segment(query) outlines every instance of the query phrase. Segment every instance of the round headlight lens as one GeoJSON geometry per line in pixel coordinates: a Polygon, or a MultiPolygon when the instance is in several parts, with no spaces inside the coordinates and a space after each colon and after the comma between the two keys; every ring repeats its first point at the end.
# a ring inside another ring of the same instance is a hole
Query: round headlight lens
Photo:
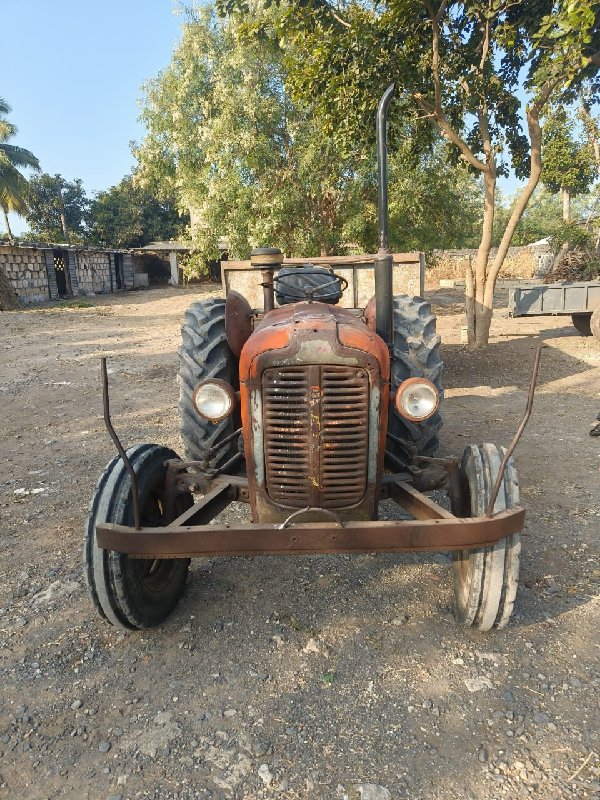
{"type": "Polygon", "coordinates": [[[435,413],[439,404],[439,394],[434,384],[426,379],[412,378],[402,383],[399,387],[396,396],[395,402],[398,413],[402,416],[411,420],[420,421],[427,419],[435,413]]]}
{"type": "Polygon", "coordinates": [[[195,388],[193,398],[195,407],[200,415],[212,421],[217,421],[229,415],[233,409],[233,389],[229,390],[224,384],[211,381],[207,381],[200,384],[195,388]]]}

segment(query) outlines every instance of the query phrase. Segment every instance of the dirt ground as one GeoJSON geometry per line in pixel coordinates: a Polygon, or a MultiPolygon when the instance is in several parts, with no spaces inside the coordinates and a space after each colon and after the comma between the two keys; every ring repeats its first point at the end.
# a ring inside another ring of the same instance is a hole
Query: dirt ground
{"type": "Polygon", "coordinates": [[[500,295],[488,350],[471,356],[460,343],[460,296],[449,291],[428,292],[438,312],[445,365],[443,452],[458,454],[471,442],[509,443],[521,415],[537,334],[546,340],[533,416],[516,454],[527,517],[522,560],[522,579],[513,621],[504,631],[482,635],[457,626],[453,619],[449,560],[446,555],[211,559],[195,561],[183,601],[162,629],[124,634],[96,617],[84,587],[81,554],[83,523],[95,481],[114,451],[101,419],[99,355],[108,355],[114,423],[126,443],[158,442],[182,451],[178,433],[176,355],[183,310],[209,288],[161,289],[90,300],[90,308],[53,306],[0,314],[0,762],[0,798],[9,800],[173,798],[361,798],[365,800],[493,800],[497,798],[600,798],[600,645],[598,612],[600,507],[600,439],[587,435],[600,406],[600,343],[579,337],[566,319],[508,319],[505,295],[500,295]]]}

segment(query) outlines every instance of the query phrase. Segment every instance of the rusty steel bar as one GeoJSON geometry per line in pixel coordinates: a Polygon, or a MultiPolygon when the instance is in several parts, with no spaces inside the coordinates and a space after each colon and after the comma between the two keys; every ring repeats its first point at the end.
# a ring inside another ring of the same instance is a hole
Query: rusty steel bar
{"type": "Polygon", "coordinates": [[[103,393],[103,401],[104,423],[129,474],[131,486],[133,505],[134,525],[137,532],[141,529],[141,519],[137,481],[137,477],[129,459],[113,427],[110,416],[108,380],[106,361],[106,357],[101,357],[101,370],[103,393]]]}
{"type": "Polygon", "coordinates": [[[492,517],[495,503],[504,477],[505,471],[508,461],[516,447],[519,441],[531,414],[532,409],[543,342],[540,342],[537,347],[532,368],[532,372],[525,412],[517,431],[504,455],[492,493],[486,509],[486,517],[492,517]]]}
{"type": "Polygon", "coordinates": [[[233,501],[237,499],[237,486],[227,483],[222,483],[217,485],[213,488],[198,502],[185,511],[170,524],[175,527],[194,525],[203,525],[209,522],[220,513],[233,501]]]}
{"type": "Polygon", "coordinates": [[[144,528],[139,532],[125,526],[101,522],[96,528],[96,540],[99,547],[142,558],[169,558],[248,555],[294,555],[324,553],[351,553],[437,551],[460,550],[488,546],[511,534],[523,530],[525,511],[520,507],[515,507],[501,512],[490,519],[486,517],[466,518],[440,518],[424,520],[346,522],[343,528],[328,522],[299,523],[282,530],[279,523],[254,523],[233,526],[223,525],[144,528]]]}
{"type": "Polygon", "coordinates": [[[408,484],[403,482],[397,482],[391,486],[391,496],[399,505],[411,514],[417,519],[456,519],[454,515],[408,484]]]}

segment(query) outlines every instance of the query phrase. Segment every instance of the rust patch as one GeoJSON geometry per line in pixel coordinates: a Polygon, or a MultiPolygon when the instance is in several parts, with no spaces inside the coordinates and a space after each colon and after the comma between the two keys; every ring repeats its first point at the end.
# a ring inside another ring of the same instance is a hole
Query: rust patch
{"type": "Polygon", "coordinates": [[[225,306],[225,330],[228,343],[231,350],[237,358],[242,350],[243,346],[250,336],[252,332],[252,310],[246,298],[236,291],[230,291],[227,296],[225,306]]]}

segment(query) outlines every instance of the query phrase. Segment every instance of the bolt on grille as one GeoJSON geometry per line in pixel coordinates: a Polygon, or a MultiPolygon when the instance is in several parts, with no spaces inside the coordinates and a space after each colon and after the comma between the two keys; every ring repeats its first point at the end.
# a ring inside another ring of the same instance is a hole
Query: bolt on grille
{"type": "Polygon", "coordinates": [[[327,508],[341,508],[359,503],[366,491],[368,450],[369,379],[366,371],[355,367],[310,365],[266,369],[263,375],[264,444],[267,492],[273,501],[292,507],[317,506],[327,508]]]}

